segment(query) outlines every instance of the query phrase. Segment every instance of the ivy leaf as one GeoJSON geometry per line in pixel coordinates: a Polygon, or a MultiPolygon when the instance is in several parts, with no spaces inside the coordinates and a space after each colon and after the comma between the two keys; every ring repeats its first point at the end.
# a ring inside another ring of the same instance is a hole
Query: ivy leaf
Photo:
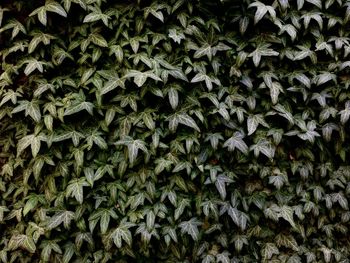
{"type": "Polygon", "coordinates": [[[298,73],[295,77],[295,78],[308,88],[312,87],[311,86],[311,82],[310,80],[306,75],[302,73],[298,73]]]}
{"type": "Polygon", "coordinates": [[[185,209],[185,208],[190,206],[190,200],[188,199],[181,199],[178,203],[178,205],[176,209],[175,210],[174,216],[175,220],[178,220],[183,213],[185,209]]]}
{"type": "Polygon", "coordinates": [[[34,72],[36,69],[40,72],[43,73],[44,69],[43,66],[43,62],[41,62],[35,59],[29,59],[31,60],[27,60],[27,65],[24,71],[25,75],[27,75],[27,76],[34,72]]]}
{"type": "Polygon", "coordinates": [[[276,82],[272,82],[272,85],[270,87],[270,93],[271,99],[273,104],[277,104],[278,103],[278,99],[280,92],[283,92],[283,89],[280,83],[276,82]]]}
{"type": "Polygon", "coordinates": [[[16,235],[12,236],[8,244],[9,251],[10,250],[14,250],[20,247],[26,250],[31,253],[35,253],[36,249],[36,246],[32,238],[26,235],[20,234],[18,235],[16,235]]]}
{"type": "Polygon", "coordinates": [[[122,139],[115,143],[115,145],[126,145],[128,148],[128,154],[129,160],[131,164],[134,164],[138,155],[138,152],[140,148],[144,153],[148,154],[148,151],[145,145],[145,142],[141,140],[138,139],[134,140],[131,137],[127,136],[126,136],[122,139]]]}
{"type": "Polygon", "coordinates": [[[101,15],[100,13],[91,13],[87,15],[86,15],[83,20],[83,24],[84,23],[94,22],[100,20],[102,16],[101,15]]]}
{"type": "Polygon", "coordinates": [[[133,77],[134,79],[134,83],[139,87],[143,86],[147,79],[147,78],[151,78],[155,80],[156,81],[162,81],[162,79],[160,78],[155,74],[151,71],[142,72],[135,70],[131,70],[123,77],[126,78],[133,77]]]}
{"type": "Polygon", "coordinates": [[[185,35],[180,31],[179,31],[176,29],[169,29],[169,33],[168,36],[172,39],[173,39],[174,42],[180,44],[182,39],[185,39],[185,35]]]}
{"type": "Polygon", "coordinates": [[[95,175],[94,170],[90,167],[86,167],[85,169],[84,167],[84,173],[87,181],[92,187],[95,180],[95,175]]]}
{"type": "Polygon", "coordinates": [[[30,144],[31,148],[32,154],[34,158],[36,157],[40,149],[41,145],[41,141],[45,139],[42,135],[36,136],[32,134],[33,135],[28,135],[19,140],[17,147],[17,156],[19,156],[30,144]]]}
{"type": "Polygon", "coordinates": [[[65,228],[68,228],[71,222],[74,217],[74,212],[70,211],[62,211],[57,213],[47,221],[47,228],[50,230],[55,228],[61,224],[63,223],[65,228]]]}
{"type": "Polygon", "coordinates": [[[229,205],[228,211],[228,215],[230,216],[232,220],[237,226],[241,226],[241,217],[242,217],[241,213],[237,208],[230,206],[229,205]]]}
{"type": "Polygon", "coordinates": [[[33,118],[34,121],[39,122],[41,119],[41,114],[40,110],[39,105],[36,101],[32,101],[28,103],[26,108],[25,110],[25,114],[28,115],[33,118]]]}
{"type": "Polygon", "coordinates": [[[276,12],[272,6],[268,6],[264,4],[259,1],[256,1],[254,2],[248,6],[248,8],[252,7],[256,7],[257,9],[254,18],[254,23],[256,24],[264,17],[266,13],[269,13],[270,15],[273,19],[276,18],[276,12]]]}
{"type": "Polygon", "coordinates": [[[107,42],[104,38],[104,37],[99,34],[95,33],[94,33],[90,35],[90,38],[93,43],[98,46],[103,47],[108,47],[108,43],[107,42]]]}
{"type": "Polygon", "coordinates": [[[31,16],[37,15],[40,22],[45,26],[46,26],[47,22],[47,16],[46,11],[47,11],[45,6],[42,6],[36,9],[31,13],[28,15],[31,16]]]}
{"type": "Polygon", "coordinates": [[[18,156],[30,145],[32,141],[35,136],[36,135],[28,135],[24,137],[18,142],[17,149],[17,156],[18,156]]]}
{"type": "Polygon", "coordinates": [[[223,146],[223,147],[227,147],[229,151],[233,151],[237,148],[239,150],[243,153],[247,155],[248,153],[248,147],[246,143],[243,140],[244,137],[242,133],[238,132],[235,132],[233,136],[227,140],[225,142],[223,146]]]}
{"type": "Polygon", "coordinates": [[[190,220],[186,221],[180,223],[179,226],[181,230],[181,233],[185,233],[190,235],[194,241],[198,240],[199,234],[198,226],[202,225],[202,223],[196,218],[191,218],[190,220]]]}
{"type": "Polygon", "coordinates": [[[123,80],[117,77],[112,79],[107,82],[106,83],[101,90],[101,95],[103,95],[117,88],[118,87],[122,87],[120,88],[125,89],[125,85],[123,80]]]}
{"type": "Polygon", "coordinates": [[[48,1],[45,5],[45,10],[47,11],[56,13],[61,16],[66,17],[67,17],[67,14],[63,7],[58,3],[54,1],[48,1]]]}
{"type": "Polygon", "coordinates": [[[101,214],[100,221],[101,234],[105,234],[107,232],[109,223],[110,221],[110,214],[108,210],[106,210],[101,214]]]}
{"type": "Polygon", "coordinates": [[[169,100],[169,101],[171,105],[174,110],[177,108],[179,99],[178,98],[178,91],[176,89],[172,88],[170,88],[168,92],[169,100]]]}
{"type": "Polygon", "coordinates": [[[152,230],[154,226],[155,222],[155,219],[156,217],[153,211],[149,211],[146,216],[146,223],[147,229],[152,230]]]}
{"type": "Polygon", "coordinates": [[[221,196],[222,200],[225,200],[226,196],[226,187],[225,187],[227,183],[232,183],[233,181],[232,179],[224,175],[220,175],[216,178],[215,185],[216,187],[219,192],[220,196],[221,196]]]}
{"type": "MultiPolygon", "coordinates": [[[[211,60],[213,55],[212,47],[208,44],[205,44],[205,45],[197,49],[197,50],[194,55],[194,58],[199,58],[206,55],[207,56],[209,60],[211,60]]],[[[191,82],[197,82],[195,81],[191,80],[193,81],[191,82]]]]}
{"type": "Polygon", "coordinates": [[[200,129],[192,117],[185,113],[180,113],[182,114],[177,114],[176,118],[177,122],[194,129],[200,132],[200,129]]]}
{"type": "Polygon", "coordinates": [[[258,142],[250,147],[250,150],[253,150],[256,157],[261,153],[263,154],[270,159],[272,159],[273,158],[275,153],[275,149],[269,141],[265,139],[260,139],[258,142]]]}
{"type": "Polygon", "coordinates": [[[132,243],[132,235],[129,229],[131,227],[135,225],[132,223],[126,222],[124,219],[117,228],[113,230],[111,234],[110,235],[113,240],[115,245],[119,248],[120,248],[122,247],[122,243],[123,239],[130,247],[132,243]]]}
{"type": "Polygon", "coordinates": [[[222,252],[224,253],[217,254],[216,257],[216,262],[226,263],[230,263],[230,259],[229,255],[231,255],[227,252],[222,252]]]}
{"type": "Polygon", "coordinates": [[[273,184],[278,190],[281,189],[281,188],[285,182],[285,179],[280,175],[273,175],[275,176],[270,176],[269,179],[269,184],[273,184]]]}
{"type": "Polygon", "coordinates": [[[268,260],[272,258],[273,255],[278,255],[280,253],[279,250],[274,243],[266,243],[262,251],[263,258],[264,260],[268,260]]]}
{"type": "Polygon", "coordinates": [[[248,57],[252,57],[254,65],[257,67],[259,66],[261,59],[262,56],[269,56],[267,57],[274,56],[278,56],[279,54],[279,52],[272,50],[274,49],[269,48],[270,46],[270,44],[260,44],[255,50],[248,55],[248,57]]]}
{"type": "Polygon", "coordinates": [[[94,104],[90,102],[84,101],[85,102],[78,103],[74,105],[71,106],[64,111],[64,116],[66,116],[74,114],[79,112],[85,110],[91,115],[93,115],[93,112],[94,104]]]}
{"type": "Polygon", "coordinates": [[[289,235],[280,234],[276,236],[276,242],[279,247],[283,246],[287,248],[291,248],[295,251],[299,251],[299,247],[296,241],[293,237],[289,235]]]}
{"type": "MultiPolygon", "coordinates": [[[[83,23],[89,23],[94,22],[100,20],[104,23],[104,25],[108,27],[108,20],[112,19],[111,18],[109,14],[103,13],[99,7],[97,6],[93,7],[89,6],[91,7],[89,8],[92,12],[84,17],[83,23]]],[[[85,9],[85,5],[84,1],[80,0],[75,0],[78,1],[81,6],[85,9]]]]}
{"type": "Polygon", "coordinates": [[[316,85],[319,86],[331,80],[335,80],[336,78],[335,74],[333,74],[329,72],[325,72],[317,76],[317,80],[316,85]]]}
{"type": "Polygon", "coordinates": [[[349,119],[350,115],[350,107],[346,107],[345,109],[340,111],[338,114],[339,114],[342,116],[340,117],[341,123],[345,124],[349,119]]]}
{"type": "Polygon", "coordinates": [[[280,115],[289,121],[290,124],[294,124],[294,118],[291,112],[284,107],[283,105],[279,104],[277,104],[277,105],[273,107],[278,113],[280,115]]]}
{"type": "Polygon", "coordinates": [[[321,9],[322,9],[322,1],[320,0],[305,0],[308,2],[312,4],[321,9]]]}
{"type": "Polygon", "coordinates": [[[210,141],[211,145],[213,149],[217,149],[220,140],[224,140],[224,137],[219,133],[215,133],[213,134],[208,134],[208,135],[205,140],[206,141],[210,141]]]}
{"type": "Polygon", "coordinates": [[[294,214],[293,208],[289,207],[290,206],[283,205],[280,209],[280,211],[279,216],[288,221],[293,228],[296,228],[296,225],[293,218],[293,212],[294,214]]]}
{"type": "Polygon", "coordinates": [[[248,119],[247,119],[248,135],[249,135],[253,134],[256,130],[259,124],[257,117],[254,115],[249,115],[248,119]]]}
{"type": "Polygon", "coordinates": [[[83,187],[90,185],[86,182],[85,178],[82,178],[78,179],[74,179],[70,181],[68,186],[66,190],[66,197],[72,196],[73,197],[81,204],[83,203],[83,187]]]}

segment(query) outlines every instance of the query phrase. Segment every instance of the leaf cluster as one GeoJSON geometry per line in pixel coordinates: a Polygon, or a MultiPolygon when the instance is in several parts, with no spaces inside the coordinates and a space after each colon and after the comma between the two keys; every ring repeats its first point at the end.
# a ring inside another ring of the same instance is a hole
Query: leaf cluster
{"type": "Polygon", "coordinates": [[[217,0],[213,1],[195,0],[137,0],[122,1],[102,0],[2,0],[0,7],[0,262],[271,262],[349,262],[350,254],[349,226],[350,166],[349,160],[350,76],[350,33],[349,29],[350,3],[345,0],[217,0]]]}

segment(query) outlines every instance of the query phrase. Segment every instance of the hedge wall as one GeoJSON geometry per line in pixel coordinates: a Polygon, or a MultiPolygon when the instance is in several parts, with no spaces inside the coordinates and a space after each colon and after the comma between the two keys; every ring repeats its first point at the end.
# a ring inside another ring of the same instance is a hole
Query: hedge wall
{"type": "Polygon", "coordinates": [[[350,214],[348,201],[350,196],[350,130],[349,126],[350,108],[349,76],[350,59],[350,0],[211,0],[122,0],[1,0],[0,5],[0,239],[0,262],[240,262],[350,262],[350,214]]]}

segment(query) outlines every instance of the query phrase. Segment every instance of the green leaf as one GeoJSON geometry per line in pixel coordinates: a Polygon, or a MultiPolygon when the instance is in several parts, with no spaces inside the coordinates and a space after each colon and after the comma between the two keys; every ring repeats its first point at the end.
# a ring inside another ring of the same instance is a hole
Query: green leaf
{"type": "Polygon", "coordinates": [[[57,13],[59,15],[65,17],[67,17],[67,14],[63,7],[58,3],[54,1],[48,1],[45,5],[46,12],[47,11],[57,13]]]}
{"type": "Polygon", "coordinates": [[[296,241],[293,237],[289,235],[280,234],[276,236],[276,242],[279,247],[284,246],[284,247],[293,249],[295,251],[299,251],[299,247],[296,241]]]}
{"type": "Polygon", "coordinates": [[[93,115],[93,112],[94,104],[90,102],[86,102],[86,101],[77,104],[73,106],[71,106],[64,111],[64,116],[66,116],[74,114],[79,112],[85,110],[91,115],[93,115]]]}
{"type": "Polygon", "coordinates": [[[155,222],[155,219],[156,217],[153,211],[149,211],[146,216],[146,223],[147,229],[152,230],[154,226],[155,222]]]}
{"type": "Polygon", "coordinates": [[[217,149],[219,142],[219,140],[224,140],[223,136],[219,133],[216,133],[212,134],[208,134],[208,135],[205,140],[206,141],[208,141],[209,140],[213,149],[217,149]]]}
{"type": "Polygon", "coordinates": [[[262,250],[262,255],[264,260],[269,260],[271,259],[273,255],[278,255],[280,253],[279,250],[274,243],[266,243],[263,249],[262,250]]]}
{"type": "Polygon", "coordinates": [[[264,139],[259,139],[258,142],[250,147],[250,150],[253,150],[256,157],[258,157],[260,153],[264,154],[264,155],[270,159],[271,159],[274,157],[275,153],[275,148],[268,140],[264,139]]]}
{"type": "Polygon", "coordinates": [[[277,104],[277,105],[273,107],[278,113],[280,115],[289,121],[290,124],[294,124],[294,118],[291,112],[286,109],[283,105],[279,104],[277,104]]]}
{"type": "Polygon", "coordinates": [[[29,75],[37,69],[39,72],[43,73],[43,63],[39,61],[38,61],[35,59],[31,59],[27,61],[27,65],[24,71],[25,75],[29,75]]]}
{"type": "Polygon", "coordinates": [[[249,135],[253,134],[256,130],[259,124],[257,117],[254,115],[249,115],[248,119],[247,120],[248,135],[249,135]]]}
{"type": "Polygon", "coordinates": [[[102,16],[100,15],[102,14],[96,13],[91,13],[87,15],[86,15],[83,20],[83,24],[84,23],[94,22],[100,20],[102,16]]]}
{"type": "Polygon", "coordinates": [[[41,146],[41,142],[39,137],[33,137],[32,141],[31,142],[31,148],[32,154],[34,158],[36,157],[39,151],[41,146]]]}
{"type": "Polygon", "coordinates": [[[113,53],[116,57],[118,62],[121,63],[122,63],[124,56],[124,52],[121,46],[119,45],[112,45],[110,48],[110,54],[112,54],[113,53]]]}
{"type": "Polygon", "coordinates": [[[293,208],[285,205],[283,205],[280,209],[280,211],[279,216],[288,221],[293,228],[296,228],[296,225],[294,221],[293,216],[294,211],[293,208]]]}
{"type": "Polygon", "coordinates": [[[93,186],[95,177],[95,174],[93,169],[89,167],[85,167],[87,168],[84,168],[84,172],[87,182],[92,186],[93,186]]]}
{"type": "Polygon", "coordinates": [[[104,38],[104,37],[99,34],[95,33],[94,33],[90,35],[90,38],[93,43],[98,46],[103,47],[108,47],[108,43],[107,42],[104,38]]]}
{"type": "Polygon", "coordinates": [[[179,99],[178,98],[178,91],[176,89],[172,88],[170,88],[168,92],[169,100],[170,103],[172,108],[175,110],[177,108],[179,99]]]}
{"type": "Polygon", "coordinates": [[[248,153],[248,147],[246,143],[243,140],[244,137],[242,133],[238,132],[235,132],[233,136],[227,140],[225,142],[223,146],[223,147],[227,147],[229,151],[233,151],[237,148],[239,150],[243,153],[247,155],[248,153]]]}
{"type": "Polygon", "coordinates": [[[202,224],[199,220],[195,218],[191,218],[190,220],[186,221],[180,223],[179,226],[181,230],[181,233],[185,233],[190,235],[192,238],[192,239],[196,241],[198,238],[199,233],[198,226],[202,225],[202,224]]]}
{"type": "Polygon", "coordinates": [[[311,86],[311,82],[309,78],[304,74],[302,73],[300,73],[296,75],[295,78],[308,88],[312,87],[311,86]]]}
{"type": "Polygon", "coordinates": [[[157,81],[162,81],[158,76],[151,71],[142,72],[135,70],[131,70],[123,77],[126,78],[133,77],[134,79],[134,83],[139,87],[143,86],[146,81],[148,77],[153,79],[157,81]]]}
{"type": "Polygon", "coordinates": [[[336,75],[328,72],[325,72],[317,76],[317,80],[316,85],[319,86],[331,80],[335,80],[336,79],[336,75]]]}
{"type": "Polygon", "coordinates": [[[312,4],[321,9],[322,9],[322,1],[320,0],[305,0],[308,2],[312,4]]]}
{"type": "Polygon", "coordinates": [[[122,139],[115,143],[115,145],[126,145],[128,148],[128,154],[129,160],[131,164],[134,164],[138,155],[138,152],[140,148],[144,153],[148,153],[147,147],[146,149],[145,142],[143,141],[138,139],[134,140],[130,137],[128,136],[126,136],[122,139]]]}
{"type": "Polygon", "coordinates": [[[40,22],[41,22],[45,27],[47,23],[47,19],[46,8],[45,6],[42,6],[36,9],[31,13],[28,15],[31,16],[37,15],[40,22]]]}
{"type": "Polygon", "coordinates": [[[278,103],[278,99],[280,92],[283,92],[283,89],[280,83],[276,82],[272,82],[272,85],[270,87],[270,93],[271,99],[273,104],[277,104],[278,103]]]}
{"type": "Polygon", "coordinates": [[[284,184],[285,182],[285,179],[282,177],[284,176],[278,175],[273,175],[275,176],[270,176],[269,179],[269,184],[273,184],[279,191],[284,184]]]}
{"type": "Polygon", "coordinates": [[[74,179],[70,181],[68,186],[66,190],[66,197],[72,196],[73,197],[81,204],[82,204],[84,199],[83,194],[83,188],[84,186],[88,186],[88,184],[85,180],[85,178],[80,178],[82,179],[74,179]]]}
{"type": "Polygon", "coordinates": [[[101,95],[103,95],[117,88],[117,87],[121,87],[121,88],[125,89],[125,85],[123,80],[118,78],[114,78],[116,79],[112,79],[107,82],[106,83],[101,90],[101,95]]]}
{"type": "Polygon", "coordinates": [[[231,262],[230,260],[230,256],[229,258],[230,253],[226,252],[222,252],[224,253],[217,254],[216,257],[216,262],[226,263],[230,263],[231,262]]]}
{"type": "Polygon", "coordinates": [[[19,140],[17,147],[17,156],[18,156],[30,145],[31,145],[32,142],[35,137],[34,135],[28,135],[19,140]]]}
{"type": "Polygon", "coordinates": [[[39,105],[36,101],[32,101],[28,103],[25,112],[25,114],[28,115],[33,118],[34,121],[39,122],[41,119],[41,114],[40,110],[39,105]]]}
{"type": "MultiPolygon", "coordinates": [[[[254,23],[256,24],[264,17],[267,12],[267,10],[266,6],[261,4],[262,5],[258,5],[257,8],[254,18],[254,23]]],[[[256,1],[255,3],[251,4],[250,7],[254,6],[253,4],[257,4],[256,1]]]]}
{"type": "Polygon", "coordinates": [[[191,200],[183,198],[185,199],[181,199],[178,203],[176,210],[175,208],[174,219],[177,220],[178,220],[183,213],[185,209],[185,208],[190,206],[190,201],[191,200]]]}
{"type": "Polygon", "coordinates": [[[197,73],[191,81],[193,83],[204,81],[206,79],[206,75],[204,73],[200,72],[198,73],[197,73]]]}
{"type": "Polygon", "coordinates": [[[155,128],[155,123],[153,119],[151,114],[150,113],[147,113],[143,114],[143,115],[142,119],[147,127],[148,128],[151,130],[154,130],[155,128]]]}
{"type": "Polygon", "coordinates": [[[33,254],[36,250],[36,246],[32,238],[26,235],[20,234],[18,235],[16,235],[12,236],[8,244],[8,248],[11,250],[14,250],[20,247],[24,249],[33,254]]]}
{"type": "Polygon", "coordinates": [[[268,6],[264,4],[259,1],[256,1],[254,2],[248,6],[248,8],[252,7],[256,7],[257,8],[256,11],[254,18],[254,23],[257,24],[265,15],[265,14],[269,13],[272,18],[275,19],[276,17],[276,13],[275,9],[271,6],[268,6]]]}
{"type": "Polygon", "coordinates": [[[215,185],[223,201],[226,197],[226,187],[225,189],[226,184],[231,183],[234,181],[230,178],[224,175],[220,175],[216,178],[215,185]]]}
{"type": "Polygon", "coordinates": [[[38,202],[38,198],[37,197],[33,197],[29,199],[28,200],[25,205],[23,209],[23,214],[24,216],[28,214],[33,208],[35,208],[38,202]]]}
{"type": "Polygon", "coordinates": [[[177,114],[176,120],[180,123],[184,125],[194,129],[200,132],[200,129],[192,117],[185,113],[180,113],[182,114],[177,114]]]}
{"type": "Polygon", "coordinates": [[[212,59],[213,53],[212,48],[209,44],[205,44],[205,45],[197,49],[197,50],[194,55],[194,58],[199,58],[206,55],[210,61],[212,59]]]}
{"type": "Polygon", "coordinates": [[[184,34],[180,31],[179,31],[176,29],[169,29],[168,37],[169,37],[176,43],[180,44],[182,39],[185,39],[186,38],[184,34]]]}
{"type": "Polygon", "coordinates": [[[108,210],[106,211],[104,211],[101,215],[100,222],[101,234],[105,234],[107,232],[109,223],[110,221],[110,214],[108,210]]]}
{"type": "Polygon", "coordinates": [[[74,217],[74,212],[70,211],[62,211],[57,213],[54,216],[49,219],[46,226],[49,230],[53,229],[57,227],[61,224],[63,223],[66,229],[70,224],[71,222],[74,217]]]}
{"type": "Polygon", "coordinates": [[[132,243],[132,236],[129,228],[135,225],[124,221],[122,221],[120,225],[116,229],[112,231],[111,236],[111,237],[113,240],[115,245],[119,248],[123,247],[122,246],[122,241],[124,240],[130,247],[132,243]]]}

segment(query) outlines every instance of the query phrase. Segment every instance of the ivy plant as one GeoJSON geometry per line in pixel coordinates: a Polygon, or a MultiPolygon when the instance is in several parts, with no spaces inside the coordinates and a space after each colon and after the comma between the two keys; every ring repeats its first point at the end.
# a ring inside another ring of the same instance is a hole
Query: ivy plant
{"type": "Polygon", "coordinates": [[[346,0],[187,0],[37,0],[1,0],[0,8],[0,262],[204,262],[287,262],[349,262],[350,254],[349,226],[350,168],[349,158],[350,78],[350,2],[346,0]]]}

